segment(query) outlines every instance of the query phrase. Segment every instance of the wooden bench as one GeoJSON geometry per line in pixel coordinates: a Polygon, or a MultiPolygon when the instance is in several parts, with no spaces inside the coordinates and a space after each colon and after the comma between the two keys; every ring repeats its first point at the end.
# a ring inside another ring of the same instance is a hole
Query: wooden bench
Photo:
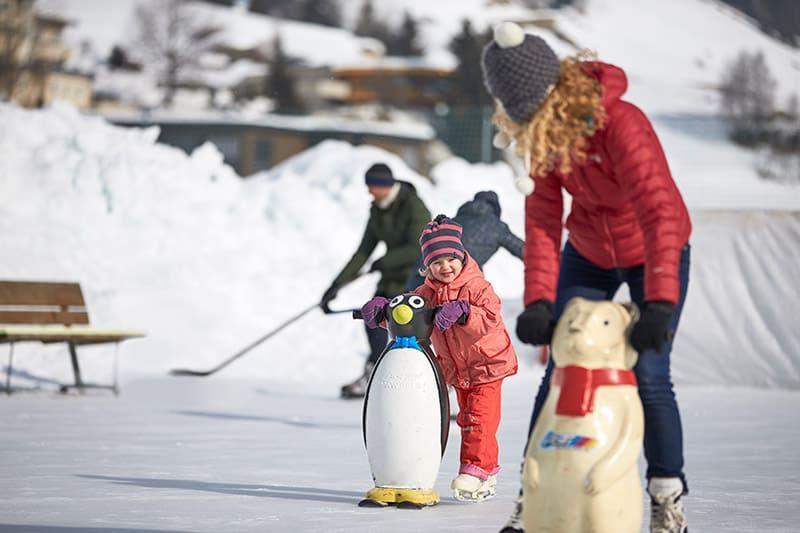
{"type": "Polygon", "coordinates": [[[35,341],[46,343],[67,343],[74,377],[74,384],[61,385],[61,392],[67,392],[72,388],[82,391],[89,388],[109,389],[118,394],[118,382],[117,367],[119,343],[127,339],[145,336],[142,332],[91,327],[80,284],[72,282],[12,281],[0,281],[0,343],[10,344],[5,389],[7,395],[12,392],[11,386],[14,346],[16,342],[35,341]],[[82,378],[76,347],[80,345],[98,344],[115,343],[113,370],[113,384],[103,384],[85,383],[82,378]]]}

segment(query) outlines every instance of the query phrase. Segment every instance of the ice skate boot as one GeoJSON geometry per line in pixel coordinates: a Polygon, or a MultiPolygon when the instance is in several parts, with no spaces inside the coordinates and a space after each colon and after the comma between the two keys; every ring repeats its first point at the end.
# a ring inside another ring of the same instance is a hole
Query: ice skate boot
{"type": "Polygon", "coordinates": [[[341,398],[348,399],[353,399],[362,398],[365,396],[369,380],[374,364],[369,362],[365,366],[364,371],[361,376],[360,376],[354,381],[341,387],[341,398]]]}
{"type": "Polygon", "coordinates": [[[520,490],[516,501],[514,510],[506,523],[499,533],[524,533],[524,528],[522,515],[523,497],[522,489],[520,490]]]}
{"type": "Polygon", "coordinates": [[[451,487],[455,499],[459,501],[470,502],[478,502],[493,498],[496,492],[496,475],[491,475],[485,480],[469,474],[461,473],[451,482],[451,487]]]}
{"type": "Polygon", "coordinates": [[[653,478],[649,481],[647,490],[651,498],[651,510],[650,533],[688,533],[687,520],[680,500],[683,490],[683,485],[680,479],[676,478],[653,478]]]}

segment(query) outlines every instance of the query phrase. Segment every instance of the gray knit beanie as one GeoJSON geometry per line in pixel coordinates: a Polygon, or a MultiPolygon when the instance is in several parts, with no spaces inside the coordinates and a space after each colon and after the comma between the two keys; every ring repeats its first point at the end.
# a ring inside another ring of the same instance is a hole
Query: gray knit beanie
{"type": "Polygon", "coordinates": [[[559,79],[560,67],[559,59],[547,43],[540,37],[525,33],[519,25],[506,21],[494,29],[494,40],[485,46],[482,57],[484,81],[489,93],[501,103],[505,111],[512,120],[518,123],[523,123],[529,120],[547,96],[559,79]]]}

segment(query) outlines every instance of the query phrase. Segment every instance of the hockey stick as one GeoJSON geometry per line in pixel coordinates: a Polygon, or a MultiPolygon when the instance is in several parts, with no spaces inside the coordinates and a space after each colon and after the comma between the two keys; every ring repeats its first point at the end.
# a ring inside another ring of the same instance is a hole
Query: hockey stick
{"type": "Polygon", "coordinates": [[[313,310],[320,306],[320,303],[315,303],[292,317],[243,348],[233,355],[216,366],[208,370],[202,371],[186,369],[174,369],[170,370],[169,374],[175,376],[188,376],[205,377],[217,372],[276,334],[291,324],[295,322],[313,310]]]}
{"type": "MultiPolygon", "coordinates": [[[[251,350],[264,342],[288,326],[318,307],[322,308],[327,314],[345,313],[355,311],[351,309],[346,309],[338,311],[332,311],[328,308],[326,312],[327,305],[320,302],[308,307],[265,334],[240,350],[216,366],[208,370],[203,371],[179,368],[170,370],[169,374],[173,376],[184,376],[205,377],[215,373],[225,367],[251,350]]],[[[359,274],[351,282],[367,273],[365,272],[359,274]]]]}
{"type": "Polygon", "coordinates": [[[343,309],[333,310],[329,309],[326,311],[324,311],[324,314],[334,314],[351,313],[360,312],[360,308],[346,308],[348,309],[343,309]]]}

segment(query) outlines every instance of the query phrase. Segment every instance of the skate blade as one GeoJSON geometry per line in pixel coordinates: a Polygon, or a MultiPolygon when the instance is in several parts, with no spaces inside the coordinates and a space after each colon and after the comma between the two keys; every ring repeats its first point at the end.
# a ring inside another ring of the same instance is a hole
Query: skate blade
{"type": "Polygon", "coordinates": [[[340,398],[343,399],[362,399],[366,396],[364,394],[360,394],[354,393],[347,391],[344,390],[340,391],[340,398]]]}
{"type": "Polygon", "coordinates": [[[401,501],[396,504],[397,509],[415,509],[417,510],[427,508],[425,507],[430,507],[437,504],[439,502],[425,503],[420,503],[408,501],[401,501]]]}
{"type": "Polygon", "coordinates": [[[380,508],[387,507],[388,503],[370,499],[366,498],[359,501],[358,506],[361,507],[376,508],[380,508]]]}
{"type": "Polygon", "coordinates": [[[454,498],[458,501],[472,503],[476,503],[484,501],[490,499],[494,497],[496,493],[494,490],[488,491],[477,492],[477,493],[462,491],[455,489],[453,493],[454,498]]]}

